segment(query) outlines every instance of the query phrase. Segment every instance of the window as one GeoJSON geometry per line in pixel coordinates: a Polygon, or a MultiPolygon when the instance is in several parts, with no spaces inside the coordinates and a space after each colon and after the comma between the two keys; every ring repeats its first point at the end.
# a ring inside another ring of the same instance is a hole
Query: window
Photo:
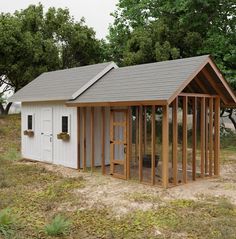
{"type": "Polygon", "coordinates": [[[69,129],[68,124],[68,116],[62,116],[62,132],[64,133],[68,133],[68,127],[69,129]]]}
{"type": "Polygon", "coordinates": [[[33,116],[32,115],[28,115],[27,124],[27,129],[29,130],[33,130],[33,116]]]}

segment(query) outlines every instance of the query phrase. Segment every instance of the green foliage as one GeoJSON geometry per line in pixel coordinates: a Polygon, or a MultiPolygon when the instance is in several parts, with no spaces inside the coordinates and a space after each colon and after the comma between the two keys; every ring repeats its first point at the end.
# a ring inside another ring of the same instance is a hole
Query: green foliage
{"type": "MultiPolygon", "coordinates": [[[[17,11],[13,14],[5,13],[0,13],[0,86],[6,86],[0,95],[5,91],[13,90],[17,91],[43,72],[72,67],[77,66],[81,66],[99,62],[103,60],[102,50],[102,43],[95,38],[95,32],[90,28],[85,25],[84,19],[77,23],[70,14],[68,9],[54,8],[49,8],[46,12],[41,4],[37,5],[31,5],[27,8],[23,10],[17,11]]],[[[0,106],[0,114],[4,110],[0,106]]]]}
{"type": "Polygon", "coordinates": [[[71,223],[69,220],[60,215],[56,215],[51,222],[51,223],[45,226],[45,231],[47,235],[54,236],[61,236],[67,234],[69,230],[71,223]]]}
{"type": "Polygon", "coordinates": [[[11,214],[11,211],[9,209],[5,209],[0,211],[0,236],[1,234],[5,236],[5,238],[9,238],[7,237],[12,234],[12,229],[11,231],[12,225],[13,225],[15,221],[11,214]]]}
{"type": "Polygon", "coordinates": [[[114,23],[110,28],[110,32],[108,37],[110,49],[110,56],[121,65],[128,65],[187,57],[205,54],[211,54],[214,58],[221,69],[235,89],[236,75],[236,36],[235,32],[236,20],[236,6],[233,0],[226,1],[222,0],[199,0],[195,1],[189,0],[178,1],[166,0],[159,0],[155,1],[149,0],[120,0],[118,4],[117,10],[113,13],[114,23]]]}

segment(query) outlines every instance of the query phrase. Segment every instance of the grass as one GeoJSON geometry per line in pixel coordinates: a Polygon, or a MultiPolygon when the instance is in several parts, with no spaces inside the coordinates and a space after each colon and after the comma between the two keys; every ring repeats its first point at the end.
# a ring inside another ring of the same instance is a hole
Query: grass
{"type": "MultiPolygon", "coordinates": [[[[19,116],[15,115],[6,118],[0,118],[0,234],[0,238],[23,239],[44,238],[104,238],[108,239],[125,238],[129,239],[136,238],[175,238],[211,239],[224,238],[231,239],[236,238],[236,211],[235,207],[227,198],[221,197],[207,197],[202,195],[196,200],[186,200],[180,199],[168,201],[162,198],[157,194],[135,192],[126,194],[127,203],[132,203],[141,204],[140,209],[143,203],[150,203],[153,207],[145,211],[136,209],[118,217],[112,210],[113,209],[103,204],[102,202],[86,208],[87,200],[82,194],[78,193],[78,189],[86,188],[88,182],[81,177],[72,178],[64,177],[54,172],[50,172],[38,164],[31,163],[27,163],[19,159],[20,141],[20,121],[19,116]]],[[[229,148],[221,153],[225,155],[225,163],[228,163],[227,159],[235,155],[234,148],[232,151],[229,148]]],[[[230,191],[230,187],[226,181],[226,185],[230,191]]]]}

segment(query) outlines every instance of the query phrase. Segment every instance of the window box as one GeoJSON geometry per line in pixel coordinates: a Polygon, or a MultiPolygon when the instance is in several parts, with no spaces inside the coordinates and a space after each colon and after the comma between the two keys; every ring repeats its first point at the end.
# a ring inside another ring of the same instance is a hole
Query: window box
{"type": "Polygon", "coordinates": [[[70,137],[70,135],[68,133],[64,132],[57,134],[57,139],[59,139],[65,141],[69,141],[70,137]]]}
{"type": "Polygon", "coordinates": [[[34,135],[34,131],[30,130],[24,130],[23,134],[24,132],[24,136],[25,135],[29,137],[33,137],[34,135]]]}

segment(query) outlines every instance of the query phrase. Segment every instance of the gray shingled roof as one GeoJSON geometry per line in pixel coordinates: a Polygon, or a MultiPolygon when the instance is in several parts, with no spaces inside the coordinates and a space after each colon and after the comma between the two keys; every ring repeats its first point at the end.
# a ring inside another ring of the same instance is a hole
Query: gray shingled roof
{"type": "Polygon", "coordinates": [[[106,68],[111,62],[74,68],[43,73],[38,77],[23,88],[14,94],[10,99],[10,101],[19,101],[23,102],[30,101],[36,101],[67,100],[72,99],[72,95],[94,77],[106,68]]]}
{"type": "Polygon", "coordinates": [[[194,57],[155,63],[138,65],[114,69],[108,73],[83,93],[75,100],[67,103],[72,103],[111,102],[134,101],[164,100],[168,100],[185,81],[209,58],[208,54],[203,56],[194,57]]]}

